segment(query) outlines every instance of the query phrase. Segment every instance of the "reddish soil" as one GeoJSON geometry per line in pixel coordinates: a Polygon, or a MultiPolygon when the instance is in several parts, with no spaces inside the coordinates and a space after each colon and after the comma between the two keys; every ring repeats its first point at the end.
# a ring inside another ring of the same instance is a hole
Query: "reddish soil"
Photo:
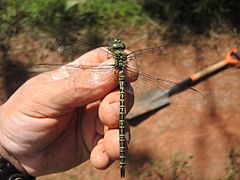
{"type": "MultiPolygon", "coordinates": [[[[217,179],[240,179],[240,174],[239,170],[240,166],[240,115],[238,111],[240,108],[240,85],[239,81],[240,73],[239,69],[233,68],[229,68],[215,75],[194,87],[206,95],[205,103],[194,103],[190,105],[186,102],[189,97],[178,99],[179,104],[188,104],[188,105],[181,105],[173,104],[162,109],[152,115],[136,126],[131,127],[131,140],[128,158],[126,179],[194,179],[198,180],[217,179]]],[[[212,34],[210,38],[203,38],[199,37],[197,41],[191,44],[174,44],[170,45],[166,59],[159,59],[149,68],[147,73],[153,74],[158,73],[160,77],[171,77],[170,80],[181,80],[188,76],[194,72],[223,59],[228,50],[233,47],[239,47],[240,43],[240,38],[227,34],[212,34]]],[[[103,171],[95,170],[88,161],[87,163],[66,172],[50,175],[38,178],[42,180],[55,179],[120,179],[119,172],[118,162],[114,163],[108,170],[103,171]]],[[[141,48],[150,43],[148,39],[141,47],[139,42],[129,43],[130,44],[139,44],[137,48],[141,48]]],[[[55,59],[55,54],[48,53],[47,57],[51,59],[55,59]]]]}

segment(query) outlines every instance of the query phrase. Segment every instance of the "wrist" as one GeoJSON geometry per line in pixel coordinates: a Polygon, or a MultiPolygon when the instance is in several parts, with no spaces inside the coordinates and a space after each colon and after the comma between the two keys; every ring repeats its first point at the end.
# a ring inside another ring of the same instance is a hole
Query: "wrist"
{"type": "Polygon", "coordinates": [[[18,161],[17,159],[16,159],[11,155],[0,145],[0,179],[3,180],[13,180],[17,179],[24,180],[34,180],[35,178],[29,175],[21,165],[18,161]]]}

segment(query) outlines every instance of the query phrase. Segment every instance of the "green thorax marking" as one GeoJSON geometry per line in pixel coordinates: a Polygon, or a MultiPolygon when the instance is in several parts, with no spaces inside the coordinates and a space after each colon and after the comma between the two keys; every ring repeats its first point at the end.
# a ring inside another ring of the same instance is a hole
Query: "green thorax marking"
{"type": "Polygon", "coordinates": [[[113,55],[115,60],[115,68],[119,69],[120,70],[124,70],[125,68],[126,61],[127,59],[127,55],[124,51],[126,48],[125,44],[120,40],[118,39],[114,39],[110,44],[108,49],[109,49],[110,53],[111,51],[113,55]]]}

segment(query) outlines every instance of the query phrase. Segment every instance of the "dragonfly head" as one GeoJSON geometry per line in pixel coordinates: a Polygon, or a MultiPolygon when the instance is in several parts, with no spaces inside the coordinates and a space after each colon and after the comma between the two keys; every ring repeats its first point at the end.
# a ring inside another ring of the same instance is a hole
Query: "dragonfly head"
{"type": "Polygon", "coordinates": [[[109,48],[110,51],[121,50],[125,50],[126,48],[125,44],[119,39],[115,39],[110,43],[109,48]]]}

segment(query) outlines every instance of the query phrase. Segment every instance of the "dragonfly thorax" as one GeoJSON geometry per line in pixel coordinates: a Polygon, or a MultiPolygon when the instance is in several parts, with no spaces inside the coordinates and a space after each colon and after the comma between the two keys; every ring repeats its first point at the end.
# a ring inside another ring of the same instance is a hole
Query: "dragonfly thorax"
{"type": "Polygon", "coordinates": [[[114,39],[109,45],[108,50],[109,48],[109,50],[112,54],[115,60],[115,68],[120,69],[118,70],[123,70],[125,67],[126,62],[127,58],[127,54],[124,51],[126,48],[125,44],[120,40],[118,39],[114,39]]]}
{"type": "Polygon", "coordinates": [[[113,52],[115,53],[114,55],[115,63],[115,67],[120,70],[123,70],[125,67],[126,66],[127,54],[123,51],[118,50],[118,51],[113,52]]]}

